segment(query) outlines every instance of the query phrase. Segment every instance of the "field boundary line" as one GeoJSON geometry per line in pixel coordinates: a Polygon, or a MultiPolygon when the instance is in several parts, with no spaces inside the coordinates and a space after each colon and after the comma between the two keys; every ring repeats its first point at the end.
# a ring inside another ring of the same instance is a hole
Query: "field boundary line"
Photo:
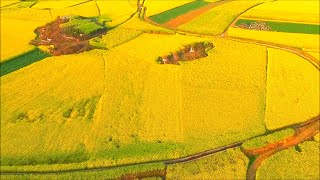
{"type": "Polygon", "coordinates": [[[87,0],[82,2],[69,6],[65,7],[68,8],[73,7],[87,3],[91,1],[94,1],[92,0],[87,0]]]}
{"type": "Polygon", "coordinates": [[[245,38],[239,38],[228,37],[224,38],[233,41],[244,42],[248,43],[253,44],[264,46],[268,48],[272,48],[286,51],[297,55],[301,57],[309,62],[319,70],[320,70],[320,61],[308,53],[304,51],[294,47],[282,45],[275,43],[267,42],[256,40],[249,39],[245,38]]]}
{"type": "Polygon", "coordinates": [[[6,8],[10,6],[15,5],[22,2],[19,1],[18,2],[6,5],[1,7],[0,9],[6,8]]]}
{"type": "MultiPolygon", "coordinates": [[[[221,35],[223,37],[225,37],[229,34],[227,34],[230,27],[234,26],[235,23],[240,19],[241,15],[242,15],[251,9],[263,4],[267,2],[262,2],[260,3],[259,3],[255,5],[250,7],[244,11],[239,14],[238,15],[226,28],[221,35]]],[[[268,1],[268,2],[272,2],[277,0],[273,0],[272,1],[268,1]]]]}

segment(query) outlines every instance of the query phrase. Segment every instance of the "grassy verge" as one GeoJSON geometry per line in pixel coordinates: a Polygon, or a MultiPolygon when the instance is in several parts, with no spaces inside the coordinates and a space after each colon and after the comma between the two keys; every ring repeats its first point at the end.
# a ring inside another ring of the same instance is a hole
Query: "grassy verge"
{"type": "Polygon", "coordinates": [[[319,34],[320,29],[318,28],[320,27],[319,25],[311,24],[291,23],[287,22],[282,22],[266,21],[262,21],[243,19],[239,19],[236,23],[237,27],[238,26],[242,24],[249,25],[252,23],[257,22],[261,22],[266,23],[267,26],[271,27],[271,31],[283,32],[294,33],[313,34],[319,34]]]}
{"type": "Polygon", "coordinates": [[[38,49],[35,49],[31,51],[18,56],[4,62],[0,64],[1,68],[0,75],[2,76],[10,73],[24,67],[29,65],[33,63],[43,59],[50,56],[49,55],[49,54],[43,52],[38,49]]]}
{"type": "Polygon", "coordinates": [[[206,2],[202,0],[198,0],[187,4],[180,6],[152,16],[151,15],[150,19],[160,24],[166,23],[168,21],[193,10],[195,10],[199,8],[209,4],[209,2],[206,2]]]}
{"type": "Polygon", "coordinates": [[[173,165],[169,165],[167,169],[167,179],[210,179],[214,176],[214,179],[245,179],[246,175],[247,167],[249,160],[240,150],[239,147],[235,149],[231,149],[196,160],[184,163],[175,164],[173,165]]]}
{"type": "Polygon", "coordinates": [[[1,175],[1,179],[34,179],[114,179],[119,178],[124,175],[132,174],[136,174],[142,172],[147,172],[159,170],[163,170],[165,167],[163,163],[150,163],[148,164],[136,165],[121,167],[107,169],[95,170],[91,171],[73,172],[60,173],[44,174],[37,174],[15,175],[1,175]]]}
{"type": "Polygon", "coordinates": [[[264,136],[259,137],[245,141],[242,145],[243,148],[246,149],[253,149],[262,147],[267,145],[271,143],[274,143],[281,140],[294,135],[295,132],[294,129],[289,128],[278,132],[277,132],[264,136]]]}

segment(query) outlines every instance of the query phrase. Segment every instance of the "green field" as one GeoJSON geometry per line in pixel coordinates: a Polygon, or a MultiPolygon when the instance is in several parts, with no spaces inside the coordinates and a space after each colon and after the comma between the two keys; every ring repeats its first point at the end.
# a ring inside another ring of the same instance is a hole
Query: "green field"
{"type": "Polygon", "coordinates": [[[242,25],[242,24],[249,25],[254,22],[259,22],[266,23],[267,26],[271,27],[271,31],[283,32],[294,33],[313,34],[319,34],[320,32],[320,27],[319,25],[311,24],[292,23],[288,22],[281,22],[269,21],[257,20],[239,19],[236,23],[237,26],[242,25]]]}
{"type": "Polygon", "coordinates": [[[210,3],[202,0],[196,0],[196,1],[180,6],[158,14],[154,15],[150,17],[151,20],[160,24],[166,23],[167,22],[177,17],[193,10],[195,10],[199,8],[209,4],[210,3]]]}
{"type": "Polygon", "coordinates": [[[45,58],[50,56],[50,55],[44,52],[43,52],[36,48],[36,49],[13,58],[8,60],[7,61],[0,64],[1,70],[0,75],[2,76],[10,73],[24,67],[29,65],[33,63],[41,60],[45,58]]]}

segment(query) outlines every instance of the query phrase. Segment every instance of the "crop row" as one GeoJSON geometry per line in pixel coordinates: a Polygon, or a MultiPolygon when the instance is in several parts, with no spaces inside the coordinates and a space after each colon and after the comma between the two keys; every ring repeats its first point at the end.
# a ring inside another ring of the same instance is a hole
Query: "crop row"
{"type": "Polygon", "coordinates": [[[191,32],[205,34],[214,35],[221,34],[236,17],[241,13],[247,9],[257,4],[261,3],[261,1],[232,1],[218,6],[201,15],[187,23],[182,25],[178,27],[178,29],[191,32]]]}
{"type": "Polygon", "coordinates": [[[208,2],[201,0],[197,0],[174,8],[163,12],[152,16],[150,16],[150,19],[157,23],[162,24],[167,22],[172,19],[184,14],[193,10],[195,10],[209,4],[208,2]]]}

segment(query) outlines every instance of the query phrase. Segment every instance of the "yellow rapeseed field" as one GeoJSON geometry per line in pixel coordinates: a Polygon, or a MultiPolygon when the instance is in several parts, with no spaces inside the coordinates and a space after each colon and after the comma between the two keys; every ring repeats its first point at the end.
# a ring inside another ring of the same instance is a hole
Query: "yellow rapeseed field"
{"type": "Polygon", "coordinates": [[[142,20],[138,17],[138,14],[135,14],[130,20],[119,26],[120,27],[124,29],[128,29],[132,30],[141,31],[149,33],[162,33],[171,34],[175,34],[175,32],[171,30],[158,26],[151,24],[142,20]]]}
{"type": "Polygon", "coordinates": [[[6,9],[1,11],[1,18],[6,18],[22,20],[27,21],[45,22],[49,22],[53,19],[51,19],[51,15],[49,10],[44,10],[28,8],[17,8],[12,10],[10,9],[6,9]]]}
{"type": "Polygon", "coordinates": [[[178,27],[178,29],[186,31],[204,34],[214,35],[221,34],[238,15],[247,9],[257,4],[262,2],[261,0],[259,1],[233,1],[220,5],[197,17],[189,22],[178,27]]]}
{"type": "Polygon", "coordinates": [[[272,129],[280,128],[284,126],[305,121],[318,115],[319,115],[319,70],[306,60],[294,54],[284,51],[269,48],[268,50],[267,97],[266,115],[265,119],[267,128],[272,129]]]}
{"type": "Polygon", "coordinates": [[[35,48],[35,47],[29,44],[30,41],[36,37],[36,35],[33,31],[38,27],[44,24],[41,22],[26,21],[22,20],[10,19],[1,17],[1,33],[0,31],[1,39],[1,62],[5,61],[9,58],[23,53],[27,51],[29,51],[35,48]]]}
{"type": "Polygon", "coordinates": [[[106,34],[102,36],[102,40],[106,45],[107,48],[110,49],[121,44],[133,39],[137,37],[143,33],[142,31],[138,31],[129,29],[119,28],[121,27],[117,27],[107,32],[106,34]]]}
{"type": "Polygon", "coordinates": [[[78,5],[62,9],[53,9],[51,10],[52,18],[54,19],[58,16],[68,15],[72,14],[73,15],[79,15],[85,17],[93,17],[98,16],[100,15],[98,7],[95,1],[91,1],[78,5]]]}
{"type": "Polygon", "coordinates": [[[8,6],[19,2],[19,0],[1,0],[1,4],[0,2],[1,6],[1,7],[8,6]]]}
{"type": "MultiPolygon", "coordinates": [[[[55,56],[47,58],[2,76],[0,81],[1,157],[1,170],[14,171],[44,171],[93,168],[160,160],[178,158],[248,139],[265,133],[267,129],[271,130],[304,121],[319,114],[319,70],[310,63],[294,54],[257,45],[221,38],[206,38],[178,34],[171,30],[148,23],[139,18],[137,13],[129,20],[125,22],[137,9],[137,0],[121,1],[80,0],[70,1],[40,1],[34,2],[23,2],[1,9],[1,62],[35,48],[28,43],[35,37],[34,30],[62,15],[77,15],[89,17],[111,18],[110,26],[116,26],[100,37],[106,48],[96,49],[78,54],[55,56]],[[213,43],[215,47],[209,51],[207,57],[174,65],[163,65],[156,62],[157,58],[182,49],[187,45],[204,41],[213,43]]],[[[213,177],[234,179],[245,178],[249,159],[237,148],[228,150],[206,158],[188,163],[168,166],[167,178],[208,178],[213,177]]],[[[262,1],[239,1],[226,3],[211,10],[179,28],[185,30],[214,35],[219,34],[244,10],[262,1]]],[[[314,56],[318,55],[319,42],[314,41],[320,35],[310,35],[253,31],[230,28],[229,36],[272,42],[301,48],[314,56]]],[[[107,178],[119,177],[123,173],[145,171],[152,169],[164,169],[163,163],[122,168],[90,173],[85,172],[69,173],[57,176],[52,175],[8,176],[4,178],[57,178],[87,177],[95,178],[99,176],[107,178]]],[[[163,1],[146,0],[147,17],[187,3],[192,0],[163,1]]],[[[305,16],[304,11],[315,12],[310,2],[299,11],[298,6],[279,3],[279,8],[289,7],[288,14],[298,13],[296,20],[300,22],[299,18],[308,18],[314,21],[314,16],[305,16]]],[[[262,7],[261,11],[272,6],[267,5],[255,8],[249,14],[262,7]]],[[[274,8],[273,12],[279,16],[284,16],[274,8]]],[[[319,134],[314,138],[319,140],[319,134]]]]}
{"type": "Polygon", "coordinates": [[[228,31],[228,35],[234,37],[244,38],[249,39],[263,41],[285,45],[289,46],[302,48],[319,49],[319,41],[316,40],[320,38],[320,34],[306,34],[294,33],[274,32],[264,31],[250,30],[239,28],[234,28],[230,27],[228,31]]]}
{"type": "Polygon", "coordinates": [[[320,60],[320,53],[318,52],[306,52],[311,55],[317,59],[320,60]]]}
{"type": "Polygon", "coordinates": [[[317,133],[314,137],[315,141],[319,142],[320,140],[320,133],[317,133]]]}
{"type": "Polygon", "coordinates": [[[314,0],[308,1],[299,1],[286,0],[282,1],[276,1],[268,2],[251,9],[243,14],[242,17],[247,18],[267,19],[294,22],[305,22],[315,24],[319,24],[320,19],[319,18],[319,1],[314,0]]]}
{"type": "Polygon", "coordinates": [[[120,51],[134,57],[138,57],[149,62],[155,62],[156,58],[160,56],[167,55],[172,52],[174,52],[181,49],[182,48],[186,45],[196,42],[205,41],[206,39],[198,37],[188,36],[178,35],[180,34],[172,35],[167,35],[147,34],[145,33],[136,38],[129,42],[124,44],[116,49],[120,51]]]}
{"type": "Polygon", "coordinates": [[[17,164],[22,165],[62,163],[86,161],[87,157],[85,153],[85,142],[88,137],[88,133],[99,99],[103,93],[104,85],[104,66],[102,57],[94,56],[87,54],[80,54],[48,58],[17,71],[1,77],[1,156],[3,165],[17,164]]]}
{"type": "Polygon", "coordinates": [[[136,1],[126,1],[113,0],[109,1],[96,1],[98,7],[101,15],[111,19],[113,21],[109,22],[108,21],[108,25],[112,27],[117,25],[129,19],[137,10],[137,5],[136,1]]]}
{"type": "MultiPolygon", "coordinates": [[[[104,131],[98,129],[100,128],[95,128],[94,139],[104,139],[109,136],[116,134],[115,138],[122,144],[128,143],[138,137],[141,141],[172,140],[180,140],[182,135],[177,132],[180,127],[180,107],[179,103],[180,85],[179,66],[162,66],[156,63],[156,58],[176,50],[180,49],[183,45],[201,40],[201,38],[191,37],[186,37],[179,35],[161,35],[161,39],[158,35],[144,34],[128,42],[114,48],[104,54],[106,66],[106,83],[105,92],[102,101],[100,113],[95,125],[102,128],[108,127],[112,130],[104,131]],[[166,46],[160,46],[162,42],[166,46]],[[103,135],[98,133],[105,133],[103,135]]],[[[97,144],[95,148],[102,148],[102,144],[97,144]]]]}
{"type": "Polygon", "coordinates": [[[161,1],[157,0],[147,0],[144,2],[144,6],[147,7],[146,15],[148,16],[152,16],[174,8],[191,2],[195,0],[174,0],[176,1],[164,0],[161,1]]]}
{"type": "Polygon", "coordinates": [[[39,9],[61,9],[66,8],[72,6],[74,6],[78,4],[87,1],[85,0],[59,0],[51,1],[53,0],[50,0],[46,1],[38,1],[34,6],[33,4],[32,8],[39,9]]]}
{"type": "Polygon", "coordinates": [[[179,66],[175,65],[160,65],[155,62],[157,57],[177,51],[185,45],[209,40],[197,37],[178,35],[165,35],[143,34],[132,40],[106,51],[93,51],[75,55],[48,58],[22,69],[1,77],[1,93],[2,153],[3,163],[7,165],[39,164],[46,163],[51,164],[90,161],[88,166],[95,167],[106,165],[138,162],[161,159],[175,158],[224,145],[264,133],[265,81],[266,52],[264,47],[223,40],[212,40],[216,47],[209,52],[209,56],[200,60],[183,63],[179,66]]]}
{"type": "Polygon", "coordinates": [[[102,157],[109,158],[112,153],[116,158],[124,151],[128,152],[126,158],[122,157],[116,163],[127,163],[145,160],[179,157],[248,138],[265,132],[264,124],[266,61],[266,52],[265,48],[249,45],[227,41],[215,41],[216,48],[210,53],[209,57],[192,62],[183,63],[179,66],[173,65],[159,65],[154,61],[157,57],[178,49],[185,44],[205,40],[200,38],[177,35],[156,35],[144,34],[104,53],[106,85],[97,114],[90,133],[91,140],[86,143],[89,152],[101,152],[95,157],[103,163],[102,157]],[[126,151],[137,152],[146,148],[152,149],[161,146],[165,146],[151,154],[149,149],[143,158],[126,151]],[[243,53],[235,54],[231,53],[235,49],[243,53]],[[178,146],[185,146],[183,150],[174,148],[178,146]],[[244,50],[248,48],[254,50],[250,52],[244,50]],[[167,143],[174,142],[175,147],[167,143]],[[138,149],[132,150],[129,145],[138,149]],[[117,153],[113,150],[117,147],[117,153]]]}
{"type": "Polygon", "coordinates": [[[112,19],[113,20],[121,18],[128,19],[132,14],[136,12],[137,8],[137,5],[135,1],[135,4],[133,4],[128,1],[110,0],[112,1],[96,1],[97,4],[100,10],[100,14],[103,16],[106,16],[112,19]]]}
{"type": "Polygon", "coordinates": [[[261,134],[265,132],[264,123],[264,114],[266,91],[266,49],[263,47],[223,40],[216,39],[214,49],[210,51],[209,56],[200,60],[182,64],[182,99],[182,109],[183,129],[187,134],[188,139],[193,139],[199,144],[198,151],[208,148],[213,144],[217,144],[218,138],[223,136],[223,143],[238,141],[256,135],[261,134]]]}

